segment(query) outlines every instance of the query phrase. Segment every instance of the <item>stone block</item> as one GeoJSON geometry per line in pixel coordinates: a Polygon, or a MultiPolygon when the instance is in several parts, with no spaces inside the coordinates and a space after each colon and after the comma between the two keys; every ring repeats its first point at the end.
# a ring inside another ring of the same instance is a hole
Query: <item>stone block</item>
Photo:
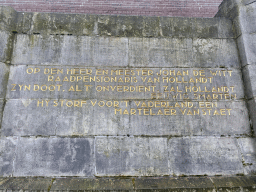
{"type": "Polygon", "coordinates": [[[55,191],[64,190],[62,191],[71,190],[93,190],[91,191],[98,190],[106,190],[113,191],[126,190],[128,191],[133,189],[133,184],[131,179],[106,179],[102,178],[96,179],[73,178],[57,178],[53,183],[51,187],[51,191],[55,191]]]}
{"type": "Polygon", "coordinates": [[[86,66],[128,66],[128,39],[126,38],[93,37],[83,36],[54,35],[45,36],[39,35],[26,35],[18,34],[15,41],[13,54],[12,61],[13,64],[31,64],[52,65],[50,64],[59,65],[71,65],[75,66],[79,65],[86,66]]]}
{"type": "Polygon", "coordinates": [[[5,65],[7,64],[1,63],[0,64],[0,98],[5,98],[6,94],[7,85],[9,76],[9,66],[5,65]]]}
{"type": "Polygon", "coordinates": [[[93,176],[94,172],[94,165],[93,161],[94,145],[93,139],[89,138],[41,138],[32,137],[28,138],[19,138],[17,146],[16,157],[14,163],[14,170],[13,175],[17,177],[24,176],[42,176],[46,177],[53,176],[83,176],[88,177],[93,176]]]}
{"type": "Polygon", "coordinates": [[[76,135],[87,136],[89,135],[94,136],[110,135],[114,136],[119,135],[149,135],[160,136],[164,135],[179,136],[202,135],[248,135],[251,133],[247,109],[244,101],[224,102],[178,102],[156,101],[124,101],[102,100],[50,100],[46,99],[33,100],[29,99],[27,100],[8,100],[5,106],[2,123],[2,135],[7,136],[36,136],[40,135],[45,136],[53,135],[70,136],[76,135]],[[152,105],[154,107],[147,107],[152,105]]]}
{"type": "Polygon", "coordinates": [[[242,156],[244,168],[245,170],[245,174],[247,175],[251,175],[256,173],[256,139],[254,138],[238,138],[237,140],[239,148],[240,148],[242,156]]]}
{"type": "Polygon", "coordinates": [[[22,177],[15,178],[11,177],[5,179],[4,182],[0,182],[0,189],[11,190],[16,191],[20,190],[27,191],[35,190],[36,191],[48,191],[48,190],[52,183],[52,179],[50,178],[42,178],[30,177],[26,178],[22,177]]]}
{"type": "Polygon", "coordinates": [[[169,39],[158,39],[152,38],[148,39],[144,38],[130,38],[129,43],[129,65],[135,67],[199,67],[207,67],[211,68],[222,67],[226,67],[239,68],[239,61],[235,41],[232,39],[193,39],[175,39],[177,38],[169,39]]]}
{"type": "Polygon", "coordinates": [[[248,107],[250,119],[251,122],[250,123],[254,132],[254,135],[256,135],[256,99],[254,98],[248,101],[248,107]]]}
{"type": "Polygon", "coordinates": [[[11,66],[8,84],[7,98],[12,99],[93,99],[127,100],[128,99],[166,99],[174,101],[186,99],[193,100],[239,100],[244,98],[243,84],[240,70],[232,68],[179,68],[113,68],[105,67],[97,68],[93,67],[47,66],[17,65],[19,66],[11,66]],[[185,94],[184,99],[176,96],[181,94],[185,94]],[[200,97],[197,95],[207,95],[200,97]]]}
{"type": "Polygon", "coordinates": [[[248,65],[246,66],[245,66],[242,70],[244,82],[245,90],[245,94],[247,99],[250,99],[256,96],[256,86],[254,82],[256,81],[256,65],[248,65]]]}
{"type": "Polygon", "coordinates": [[[0,31],[10,31],[8,32],[15,31],[16,29],[16,24],[15,20],[16,20],[17,13],[12,7],[8,6],[0,6],[0,31]]]}
{"type": "Polygon", "coordinates": [[[167,162],[168,154],[166,153],[167,149],[167,138],[152,138],[130,137],[96,137],[95,151],[96,157],[96,176],[120,176],[118,175],[126,176],[159,176],[168,175],[168,160],[167,162]]]}
{"type": "Polygon", "coordinates": [[[1,43],[0,52],[0,62],[10,62],[9,57],[10,57],[12,53],[10,52],[12,51],[10,47],[11,46],[12,38],[13,36],[11,32],[5,31],[0,31],[0,45],[1,43]]]}
{"type": "Polygon", "coordinates": [[[13,163],[15,157],[17,144],[18,139],[15,137],[9,137],[7,138],[1,137],[0,144],[0,176],[3,177],[1,176],[7,177],[12,175],[14,170],[13,163]]]}
{"type": "MultiPolygon", "coordinates": [[[[211,103],[199,102],[190,102],[186,103],[182,102],[175,102],[167,104],[170,107],[162,109],[159,105],[167,103],[161,102],[157,102],[153,103],[160,107],[152,108],[140,107],[144,104],[141,101],[137,108],[138,100],[136,105],[135,101],[131,103],[130,109],[136,111],[136,115],[130,115],[130,126],[131,132],[135,135],[158,135],[181,136],[203,135],[207,136],[216,135],[241,135],[243,134],[250,135],[250,127],[248,113],[245,102],[215,102],[211,103]],[[210,104],[208,109],[205,104],[210,104]],[[226,111],[221,115],[221,110],[226,111]],[[229,109],[231,110],[229,114],[229,109]]],[[[145,104],[148,104],[146,100],[145,104]]],[[[150,106],[152,102],[149,102],[150,106]]]]}
{"type": "Polygon", "coordinates": [[[147,191],[153,190],[157,191],[162,189],[163,190],[174,191],[179,189],[181,191],[191,190],[191,191],[195,190],[195,191],[199,189],[199,188],[203,190],[208,191],[214,190],[214,186],[210,179],[205,177],[184,177],[186,178],[179,177],[178,179],[176,178],[136,178],[134,182],[135,183],[136,191],[145,190],[143,191],[149,190],[147,191]]]}
{"type": "Polygon", "coordinates": [[[256,35],[255,33],[253,34],[243,34],[239,37],[238,37],[237,41],[240,54],[242,66],[251,65],[251,64],[254,65],[256,64],[256,35]]]}
{"type": "Polygon", "coordinates": [[[239,149],[234,138],[224,137],[185,137],[181,138],[172,138],[168,140],[169,167],[171,173],[179,176],[184,175],[226,175],[243,174],[244,172],[242,162],[242,160],[240,156],[239,149]]]}
{"type": "MultiPolygon", "coordinates": [[[[64,100],[8,100],[5,107],[2,126],[2,135],[9,136],[15,135],[20,136],[39,136],[37,135],[48,136],[59,135],[63,136],[86,135],[123,135],[132,134],[129,125],[129,116],[120,115],[116,115],[113,106],[109,107],[106,105],[114,104],[114,101],[86,100],[64,100]],[[79,105],[73,106],[79,102],[79,105]]],[[[120,102],[119,107],[122,109],[127,108],[125,102],[120,102]]]]}
{"type": "Polygon", "coordinates": [[[212,177],[211,179],[217,189],[217,190],[222,191],[230,191],[228,190],[236,191],[238,192],[243,190],[246,191],[254,191],[255,189],[255,183],[256,179],[255,176],[243,176],[229,177],[225,177],[221,176],[223,177],[212,177]]]}

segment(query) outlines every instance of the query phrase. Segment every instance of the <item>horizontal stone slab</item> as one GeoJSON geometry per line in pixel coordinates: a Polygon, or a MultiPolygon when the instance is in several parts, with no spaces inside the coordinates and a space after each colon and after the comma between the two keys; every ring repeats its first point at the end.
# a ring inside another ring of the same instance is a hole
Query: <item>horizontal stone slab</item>
{"type": "Polygon", "coordinates": [[[116,66],[155,67],[159,67],[160,64],[163,67],[209,67],[213,68],[218,67],[230,67],[239,68],[239,62],[235,39],[204,39],[178,38],[165,38],[161,39],[153,38],[136,38],[116,37],[97,37],[79,36],[57,35],[51,35],[47,36],[18,34],[16,36],[12,58],[12,64],[58,65],[107,66],[116,66]]]}
{"type": "Polygon", "coordinates": [[[233,68],[142,68],[111,68],[107,67],[103,68],[87,67],[48,66],[20,65],[11,66],[8,87],[7,98],[14,99],[70,99],[159,99],[176,101],[181,100],[211,101],[214,100],[239,100],[244,98],[242,75],[240,70],[233,68]]]}
{"type": "Polygon", "coordinates": [[[124,176],[145,176],[168,175],[217,175],[240,174],[244,173],[242,161],[235,139],[231,138],[204,137],[172,138],[168,140],[163,138],[141,138],[100,137],[96,137],[96,175],[113,176],[123,175],[124,176]],[[168,155],[166,152],[168,149],[168,155]]]}
{"type": "Polygon", "coordinates": [[[157,192],[164,190],[172,191],[183,190],[187,190],[200,191],[205,190],[213,192],[217,190],[244,190],[253,191],[255,188],[255,184],[256,176],[246,176],[222,177],[218,176],[214,177],[204,177],[187,177],[161,178],[163,177],[155,178],[156,177],[150,178],[143,177],[139,178],[103,178],[92,179],[86,178],[44,178],[26,177],[28,178],[20,177],[17,178],[13,177],[4,177],[0,178],[1,183],[0,188],[2,190],[48,190],[52,191],[67,190],[106,190],[110,191],[123,190],[131,192],[135,190],[140,191],[153,190],[157,192]]]}
{"type": "Polygon", "coordinates": [[[94,151],[94,144],[93,139],[87,138],[34,138],[18,138],[16,149],[16,153],[12,152],[12,154],[15,154],[15,158],[13,163],[14,167],[13,176],[49,176],[84,176],[86,177],[93,176],[94,170],[94,159],[93,155],[94,151]]]}
{"type": "Polygon", "coordinates": [[[194,138],[189,137],[185,138],[171,138],[168,142],[168,150],[169,156],[170,172],[176,175],[186,175],[190,174],[197,175],[228,175],[243,174],[244,172],[242,161],[236,139],[223,137],[219,138],[215,137],[206,137],[194,138]]]}
{"type": "Polygon", "coordinates": [[[12,177],[6,178],[8,177],[4,177],[0,179],[0,190],[36,190],[47,191],[52,184],[53,178],[28,177],[24,178],[25,177],[12,177]],[[1,180],[2,179],[4,180],[1,180]]]}
{"type": "Polygon", "coordinates": [[[85,35],[94,36],[92,35],[127,37],[177,37],[200,38],[233,38],[232,27],[232,23],[230,20],[223,18],[195,18],[161,17],[154,17],[111,15],[97,15],[75,14],[45,13],[26,13],[19,12],[17,18],[17,31],[20,33],[26,33],[31,34],[35,33],[48,34],[54,34],[85,35]]]}
{"type": "Polygon", "coordinates": [[[53,176],[78,176],[82,177],[105,176],[153,176],[212,175],[223,175],[248,174],[248,170],[255,170],[251,164],[254,154],[253,147],[248,147],[254,145],[254,139],[246,138],[238,139],[231,137],[215,137],[211,136],[205,137],[174,137],[170,138],[164,137],[112,137],[103,136],[92,138],[74,138],[52,137],[47,138],[39,137],[9,137],[1,139],[1,165],[0,163],[1,176],[8,176],[12,175],[16,177],[25,176],[42,176],[46,177],[53,176]],[[251,165],[251,169],[245,167],[251,165]]]}
{"type": "Polygon", "coordinates": [[[33,136],[42,135],[44,136],[55,135],[69,136],[76,135],[86,136],[90,135],[94,136],[109,135],[153,135],[157,136],[161,135],[178,136],[201,135],[249,135],[251,133],[247,108],[244,101],[238,101],[232,102],[228,101],[220,102],[174,102],[151,100],[149,101],[133,100],[63,100],[8,100],[5,106],[1,131],[3,136],[33,136]]]}
{"type": "Polygon", "coordinates": [[[1,63],[0,64],[0,98],[5,98],[6,94],[6,92],[9,76],[9,66],[5,65],[7,64],[1,63]]]}
{"type": "Polygon", "coordinates": [[[167,138],[142,138],[112,137],[97,137],[95,145],[96,149],[96,176],[116,176],[120,175],[127,176],[157,176],[169,175],[168,170],[168,153],[166,153],[167,149],[167,138]]]}

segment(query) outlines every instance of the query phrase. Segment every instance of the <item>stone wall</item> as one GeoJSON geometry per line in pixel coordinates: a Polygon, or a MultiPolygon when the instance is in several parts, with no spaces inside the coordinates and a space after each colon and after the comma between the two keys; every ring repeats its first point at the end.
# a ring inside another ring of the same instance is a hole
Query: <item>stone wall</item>
{"type": "Polygon", "coordinates": [[[1,0],[0,5],[5,6],[9,6],[13,7],[16,11],[33,12],[53,12],[72,13],[95,14],[122,15],[133,15],[156,16],[168,16],[191,17],[213,17],[216,13],[218,11],[218,7],[221,2],[221,0],[158,0],[125,0],[121,1],[117,0],[104,0],[106,1],[98,0],[73,0],[69,1],[59,0],[21,0],[17,1],[11,0],[1,0]]]}
{"type": "MultiPolygon", "coordinates": [[[[198,18],[147,17],[125,16],[87,15],[44,13],[31,13],[17,12],[8,7],[1,7],[1,40],[3,41],[1,49],[1,97],[2,108],[0,172],[1,176],[45,176],[49,177],[74,176],[93,178],[111,176],[144,176],[167,177],[182,176],[251,175],[255,173],[255,149],[254,126],[250,123],[255,121],[253,99],[248,82],[253,86],[253,63],[244,64],[242,56],[248,54],[253,61],[253,50],[250,46],[254,40],[253,32],[248,35],[252,39],[241,45],[237,31],[233,30],[237,20],[227,16],[220,10],[219,17],[206,19],[198,18]]],[[[236,4],[239,9],[253,8],[255,2],[248,5],[236,4]]],[[[227,1],[222,4],[224,10],[226,4],[234,1],[227,1]]],[[[243,35],[243,27],[238,27],[243,35]]],[[[237,16],[239,22],[243,17],[237,16]]]]}

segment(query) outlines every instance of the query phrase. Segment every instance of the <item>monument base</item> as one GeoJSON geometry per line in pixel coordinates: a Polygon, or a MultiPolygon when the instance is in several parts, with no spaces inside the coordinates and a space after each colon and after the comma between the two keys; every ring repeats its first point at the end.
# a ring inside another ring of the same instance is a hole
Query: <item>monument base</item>
{"type": "Polygon", "coordinates": [[[224,177],[222,176],[208,177],[175,177],[171,178],[167,177],[158,178],[150,177],[141,178],[135,177],[124,178],[120,177],[114,178],[99,178],[95,179],[67,177],[68,178],[44,178],[32,177],[4,178],[0,178],[0,190],[29,190],[52,191],[68,191],[72,190],[87,191],[125,191],[129,192],[138,191],[191,191],[195,192],[200,191],[214,192],[219,191],[256,191],[256,176],[246,176],[224,177]]]}

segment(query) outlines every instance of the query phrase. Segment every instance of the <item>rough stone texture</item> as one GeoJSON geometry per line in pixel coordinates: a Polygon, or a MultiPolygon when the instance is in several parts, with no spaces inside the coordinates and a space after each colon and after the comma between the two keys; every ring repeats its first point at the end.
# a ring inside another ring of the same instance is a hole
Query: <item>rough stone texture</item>
{"type": "Polygon", "coordinates": [[[9,68],[6,64],[2,63],[0,63],[0,98],[5,98],[6,94],[7,85],[9,76],[9,68]]]}
{"type": "Polygon", "coordinates": [[[8,176],[12,175],[14,170],[13,169],[13,162],[15,158],[16,153],[16,149],[18,138],[16,137],[12,137],[10,138],[1,138],[0,143],[0,175],[3,176],[8,176]]]}
{"type": "Polygon", "coordinates": [[[185,175],[189,174],[196,175],[217,175],[221,174],[226,175],[243,174],[244,172],[242,163],[239,151],[236,144],[235,139],[222,137],[221,138],[215,137],[184,137],[182,138],[173,138],[169,139],[168,143],[169,163],[169,168],[170,172],[176,175],[185,175]]]}
{"type": "Polygon", "coordinates": [[[40,35],[23,35],[19,34],[16,37],[12,59],[12,64],[63,65],[104,66],[118,66],[123,67],[127,66],[140,67],[168,67],[228,67],[239,68],[239,61],[236,48],[235,41],[231,39],[198,39],[194,40],[190,39],[166,39],[144,38],[114,38],[105,37],[69,36],[60,36],[53,35],[45,37],[40,35]]]}
{"type": "Polygon", "coordinates": [[[92,139],[88,138],[34,138],[19,138],[18,140],[15,160],[13,164],[14,164],[14,168],[13,175],[16,176],[88,176],[92,176],[94,164],[93,163],[94,144],[92,139]]]}
{"type": "Polygon", "coordinates": [[[255,118],[256,110],[256,102],[255,98],[253,99],[252,99],[247,102],[249,104],[247,104],[248,106],[250,118],[250,123],[252,128],[254,132],[255,135],[256,131],[256,125],[255,127],[256,123],[256,116],[255,118]]]}
{"type": "Polygon", "coordinates": [[[247,99],[251,99],[256,96],[256,86],[254,82],[256,81],[256,75],[255,77],[256,69],[256,65],[248,65],[246,66],[242,69],[243,73],[244,82],[245,90],[245,94],[247,98],[247,99]]]}
{"type": "Polygon", "coordinates": [[[57,178],[53,183],[51,187],[51,191],[55,191],[64,190],[64,191],[69,190],[114,190],[112,191],[127,190],[125,191],[133,190],[133,181],[130,179],[107,179],[101,178],[97,179],[93,179],[73,178],[57,178]]]}
{"type": "Polygon", "coordinates": [[[137,191],[144,190],[144,191],[148,190],[155,190],[153,191],[168,189],[173,189],[174,191],[179,189],[182,190],[190,189],[192,191],[196,191],[199,189],[203,189],[207,191],[214,191],[215,187],[209,177],[195,178],[188,177],[186,178],[178,178],[180,179],[172,178],[136,178],[134,183],[136,187],[137,191]]]}
{"type": "Polygon", "coordinates": [[[240,53],[241,60],[242,62],[242,66],[250,65],[254,65],[256,64],[255,59],[256,61],[256,34],[243,34],[239,37],[238,37],[237,41],[240,53]]]}
{"type": "Polygon", "coordinates": [[[233,38],[232,24],[229,19],[221,18],[190,18],[168,17],[153,17],[131,16],[125,16],[117,15],[119,16],[101,15],[64,14],[48,13],[18,13],[17,20],[17,33],[37,34],[39,33],[48,35],[53,34],[86,35],[92,36],[96,35],[107,36],[130,37],[176,37],[199,38],[233,38]]]}
{"type": "MultiPolygon", "coordinates": [[[[209,104],[215,106],[207,108],[204,102],[201,109],[198,102],[190,102],[195,107],[191,108],[184,107],[180,109],[176,108],[176,115],[171,115],[171,109],[166,116],[162,115],[149,116],[150,111],[142,112],[141,116],[137,110],[137,115],[120,115],[120,111],[115,112],[115,108],[111,107],[101,107],[97,104],[103,104],[98,100],[86,100],[87,104],[82,107],[69,107],[65,106],[69,100],[63,100],[63,107],[61,107],[61,101],[54,100],[50,100],[47,108],[45,100],[44,107],[41,107],[41,102],[38,106],[38,100],[8,100],[5,106],[5,112],[3,117],[2,130],[2,135],[7,136],[31,136],[44,135],[42,136],[56,135],[61,136],[84,135],[147,135],[158,136],[165,135],[178,136],[201,135],[249,135],[251,133],[246,106],[244,101],[228,102],[217,102],[217,108],[213,102],[209,104]],[[232,109],[230,112],[226,111],[221,115],[220,109],[226,109],[232,109]],[[194,115],[194,110],[199,110],[200,115],[194,115]],[[57,107],[54,107],[54,101],[59,103],[57,107]],[[94,107],[91,105],[96,102],[94,107]],[[149,114],[144,116],[144,113],[149,114]]],[[[130,111],[130,108],[138,109],[134,101],[127,108],[125,102],[120,102],[120,109],[130,111]]],[[[159,109],[154,107],[152,113],[157,114],[159,109]]],[[[177,102],[171,102],[173,106],[177,102]]],[[[109,102],[104,100],[105,103],[109,102]]]]}
{"type": "Polygon", "coordinates": [[[25,190],[32,191],[30,190],[43,191],[48,191],[52,183],[52,179],[50,178],[36,178],[31,177],[25,178],[22,177],[18,178],[5,178],[5,180],[1,182],[0,180],[0,189],[5,190],[25,190]]]}
{"type": "Polygon", "coordinates": [[[245,173],[248,174],[255,174],[256,166],[256,139],[254,138],[238,138],[238,144],[240,148],[242,154],[243,162],[245,169],[245,173]]]}
{"type": "Polygon", "coordinates": [[[143,138],[137,137],[133,138],[123,137],[96,137],[96,176],[116,176],[120,175],[127,176],[153,176],[168,175],[168,154],[166,153],[167,149],[167,138],[143,138]]]}
{"type": "Polygon", "coordinates": [[[99,178],[95,179],[81,178],[35,178],[31,177],[23,178],[24,177],[16,178],[0,178],[0,188],[1,192],[22,190],[27,191],[33,190],[42,191],[52,191],[50,192],[59,191],[81,190],[92,191],[124,191],[129,192],[140,191],[156,191],[154,192],[169,191],[173,192],[182,191],[193,191],[197,192],[206,191],[212,192],[219,191],[255,191],[255,187],[256,176],[249,176],[223,177],[217,176],[219,177],[178,177],[170,178],[166,177],[154,178],[155,177],[147,178],[99,178]]]}

